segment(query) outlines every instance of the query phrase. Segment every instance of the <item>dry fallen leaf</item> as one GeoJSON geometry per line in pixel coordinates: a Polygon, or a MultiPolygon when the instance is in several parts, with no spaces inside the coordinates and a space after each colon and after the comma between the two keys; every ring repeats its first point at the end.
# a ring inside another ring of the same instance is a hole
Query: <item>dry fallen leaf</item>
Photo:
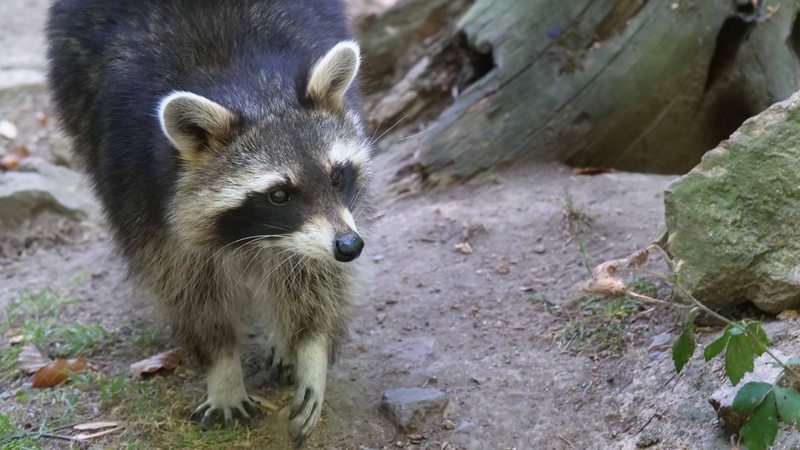
{"type": "Polygon", "coordinates": [[[254,400],[257,404],[263,408],[268,409],[273,411],[277,411],[281,408],[278,405],[270,401],[263,397],[256,395],[250,395],[252,400],[254,400]]]}
{"type": "Polygon", "coordinates": [[[98,421],[94,422],[91,422],[80,424],[73,426],[73,429],[80,431],[95,431],[110,428],[116,427],[122,425],[118,422],[108,421],[98,421]]]}
{"type": "Polygon", "coordinates": [[[646,262],[648,254],[648,249],[644,249],[636,252],[625,258],[607,261],[599,265],[593,269],[593,279],[586,285],[582,287],[583,291],[590,293],[613,296],[614,297],[625,296],[628,292],[628,288],[624,281],[616,275],[620,268],[637,268],[646,262]]]}
{"type": "Polygon", "coordinates": [[[571,170],[574,175],[593,175],[605,173],[613,173],[617,171],[613,168],[605,167],[576,167],[571,170]]]}
{"type": "Polygon", "coordinates": [[[454,247],[456,251],[463,254],[468,255],[473,253],[473,250],[470,244],[466,242],[461,243],[457,244],[454,247]]]}
{"type": "Polygon", "coordinates": [[[12,140],[16,139],[18,135],[18,131],[16,126],[12,122],[5,120],[0,120],[0,136],[12,140]]]}
{"type": "Polygon", "coordinates": [[[30,374],[35,372],[53,362],[51,359],[43,354],[35,345],[29,343],[22,347],[18,360],[18,364],[19,368],[22,372],[30,374]]]}
{"type": "Polygon", "coordinates": [[[9,169],[14,169],[18,167],[22,159],[28,158],[31,154],[29,150],[26,146],[22,145],[16,147],[9,153],[0,158],[0,168],[9,169]]]}
{"type": "Polygon", "coordinates": [[[777,315],[777,318],[781,320],[785,320],[789,319],[790,320],[797,319],[800,315],[800,313],[796,310],[788,309],[781,312],[777,315]]]}
{"type": "Polygon", "coordinates": [[[94,433],[81,433],[71,438],[75,441],[86,441],[98,438],[123,429],[122,425],[118,422],[94,422],[90,423],[73,426],[74,430],[85,431],[90,431],[101,430],[94,433]]]}
{"type": "Polygon", "coordinates": [[[131,364],[129,372],[131,376],[141,377],[156,374],[162,374],[173,370],[182,363],[183,358],[178,349],[173,349],[168,351],[160,353],[149,358],[131,364]]]}
{"type": "Polygon", "coordinates": [[[69,373],[82,373],[88,366],[86,360],[80,356],[69,360],[63,359],[58,359],[36,371],[31,385],[35,388],[43,388],[55,386],[65,381],[69,378],[69,373]]]}
{"type": "Polygon", "coordinates": [[[45,126],[47,123],[49,119],[48,115],[45,113],[40,111],[35,114],[35,116],[37,120],[40,124],[41,126],[45,126]]]}
{"type": "Polygon", "coordinates": [[[17,335],[13,336],[11,336],[7,341],[8,345],[12,346],[21,344],[24,340],[24,335],[20,334],[17,335]]]}

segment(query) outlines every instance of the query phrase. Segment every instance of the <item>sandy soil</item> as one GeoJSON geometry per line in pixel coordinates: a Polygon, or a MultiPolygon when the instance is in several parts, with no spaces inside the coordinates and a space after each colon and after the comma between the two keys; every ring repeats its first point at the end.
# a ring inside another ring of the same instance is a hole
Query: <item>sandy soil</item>
{"type": "MultiPolygon", "coordinates": [[[[644,308],[624,321],[621,346],[581,346],[558,337],[582,312],[573,301],[581,295],[578,285],[588,279],[587,266],[626,255],[657,238],[663,217],[662,189],[675,177],[622,173],[575,177],[568,168],[558,164],[528,164],[482,175],[462,185],[428,189],[411,180],[396,181],[395,172],[405,164],[409,155],[382,150],[374,158],[378,216],[367,238],[364,291],[352,320],[352,333],[331,373],[323,422],[308,444],[309,448],[374,448],[403,446],[413,448],[456,448],[479,449],[730,448],[729,434],[705,399],[720,383],[719,367],[694,361],[682,375],[676,377],[669,354],[649,347],[654,335],[680,332],[680,318],[671,308],[644,308]],[[391,388],[433,386],[447,393],[451,399],[444,416],[420,431],[425,440],[413,445],[378,410],[382,392],[391,388]],[[464,255],[454,247],[468,241],[474,252],[464,255]]],[[[154,319],[125,279],[121,263],[115,258],[101,216],[92,216],[71,239],[36,239],[36,228],[2,237],[24,251],[0,259],[0,307],[18,293],[62,282],[80,272],[88,274],[73,290],[87,301],[64,311],[63,321],[99,322],[108,328],[154,319]]],[[[44,0],[3,2],[0,30],[13,30],[0,35],[5,61],[22,61],[14,67],[42,70],[41,28],[44,0]],[[8,11],[24,12],[29,28],[19,26],[20,17],[8,11]]],[[[64,142],[52,122],[42,129],[30,124],[33,110],[50,111],[43,88],[16,90],[0,107],[3,118],[21,125],[20,141],[35,142],[34,150],[51,159],[63,153],[64,142]]],[[[121,347],[107,363],[122,369],[136,359],[121,347]]],[[[778,345],[790,346],[797,341],[777,326],[778,345]]],[[[203,379],[196,377],[186,381],[201,389],[203,379]]],[[[713,328],[698,336],[701,341],[712,338],[713,328]]],[[[275,427],[267,417],[258,426],[275,427]]],[[[401,138],[397,133],[384,139],[401,138]]]]}

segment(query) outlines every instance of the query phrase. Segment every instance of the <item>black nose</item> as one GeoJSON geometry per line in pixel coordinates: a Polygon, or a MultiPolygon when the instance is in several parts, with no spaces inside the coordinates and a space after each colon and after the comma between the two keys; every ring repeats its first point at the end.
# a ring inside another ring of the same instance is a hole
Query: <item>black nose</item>
{"type": "Polygon", "coordinates": [[[348,234],[338,235],[336,238],[334,248],[334,255],[336,260],[342,262],[348,262],[354,260],[360,255],[364,245],[364,243],[360,236],[357,233],[353,232],[348,234]]]}

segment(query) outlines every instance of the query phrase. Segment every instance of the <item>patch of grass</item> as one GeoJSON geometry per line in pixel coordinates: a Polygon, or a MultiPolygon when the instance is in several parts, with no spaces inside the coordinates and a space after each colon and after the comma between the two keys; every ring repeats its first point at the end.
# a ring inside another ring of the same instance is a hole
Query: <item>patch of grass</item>
{"type": "Polygon", "coordinates": [[[566,326],[556,333],[555,338],[560,345],[577,350],[595,352],[618,353],[625,345],[625,326],[631,317],[644,309],[644,304],[638,300],[627,297],[620,297],[609,301],[601,297],[593,296],[583,296],[576,299],[571,306],[573,316],[578,316],[569,321],[566,326]]]}
{"type": "Polygon", "coordinates": [[[22,345],[9,347],[0,360],[0,370],[6,372],[13,368],[23,345],[30,343],[54,357],[69,357],[90,351],[109,336],[108,331],[99,324],[63,323],[60,319],[59,313],[64,307],[81,302],[81,299],[71,299],[68,294],[70,282],[65,287],[58,289],[47,287],[34,294],[24,293],[17,296],[9,305],[5,315],[0,323],[0,335],[22,336],[22,345]]]}
{"type": "Polygon", "coordinates": [[[581,206],[575,203],[570,193],[565,193],[562,204],[563,204],[563,208],[562,215],[564,220],[569,223],[586,226],[590,226],[594,220],[601,216],[596,214],[592,215],[581,206]]]}
{"type": "MultiPolygon", "coordinates": [[[[204,449],[231,448],[290,448],[283,420],[276,420],[274,411],[264,411],[251,428],[216,429],[204,430],[188,419],[191,412],[205,397],[205,384],[199,374],[182,365],[173,374],[145,379],[131,377],[128,373],[129,365],[140,358],[157,352],[164,333],[163,328],[155,324],[134,322],[109,330],[98,322],[93,324],[67,323],[63,317],[63,307],[82,301],[70,298],[69,288],[48,288],[32,294],[19,294],[5,311],[0,311],[0,336],[22,336],[23,343],[32,343],[54,357],[72,357],[81,354],[91,363],[97,364],[97,371],[71,375],[69,381],[47,389],[34,389],[29,385],[29,377],[18,374],[17,364],[22,345],[10,345],[0,340],[0,449],[66,448],[70,445],[64,438],[77,434],[72,425],[96,421],[117,421],[124,427],[121,431],[81,444],[80,448],[181,448],[204,449]]],[[[291,398],[276,390],[269,400],[276,404],[287,404],[291,398]]]]}
{"type": "Polygon", "coordinates": [[[37,449],[41,448],[37,435],[25,432],[13,423],[9,416],[0,412],[0,448],[12,450],[33,449],[37,449]]]}

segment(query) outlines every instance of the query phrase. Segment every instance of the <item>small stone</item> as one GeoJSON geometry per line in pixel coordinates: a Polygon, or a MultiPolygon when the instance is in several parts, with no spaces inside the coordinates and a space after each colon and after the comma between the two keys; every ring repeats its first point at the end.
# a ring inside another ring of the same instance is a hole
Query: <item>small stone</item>
{"type": "Polygon", "coordinates": [[[382,262],[385,258],[385,256],[381,254],[377,255],[376,255],[372,257],[373,262],[378,263],[382,262]]]}
{"type": "Polygon", "coordinates": [[[504,275],[509,273],[510,271],[510,266],[506,264],[501,264],[496,267],[496,272],[499,274],[504,275]]]}
{"type": "Polygon", "coordinates": [[[454,247],[456,251],[462,254],[467,255],[472,254],[473,250],[470,244],[466,242],[461,242],[463,243],[456,244],[454,247]]]}
{"type": "Polygon", "coordinates": [[[653,432],[644,431],[639,437],[636,442],[636,446],[639,448],[647,448],[659,443],[661,439],[658,435],[653,432]]]}
{"type": "Polygon", "coordinates": [[[546,251],[546,247],[542,245],[538,245],[533,249],[534,253],[539,254],[544,254],[546,251]]]}
{"type": "Polygon", "coordinates": [[[381,401],[381,408],[387,416],[401,431],[415,431],[422,428],[427,422],[440,418],[449,401],[446,394],[436,388],[398,388],[384,392],[381,401]]]}
{"type": "Polygon", "coordinates": [[[5,120],[0,120],[0,136],[10,140],[15,140],[18,135],[18,131],[16,126],[12,122],[5,120]]]}
{"type": "Polygon", "coordinates": [[[378,313],[376,317],[379,324],[385,323],[384,322],[387,316],[385,313],[378,313]]]}
{"type": "Polygon", "coordinates": [[[673,336],[669,333],[663,333],[653,337],[649,346],[647,350],[651,352],[659,350],[663,350],[669,347],[673,340],[673,336]]]}
{"type": "Polygon", "coordinates": [[[415,433],[416,434],[409,434],[405,437],[411,442],[409,443],[418,444],[426,438],[423,435],[415,433]]]}
{"type": "Polygon", "coordinates": [[[442,423],[442,428],[449,431],[455,429],[455,424],[452,420],[448,419],[445,419],[442,423]]]}

